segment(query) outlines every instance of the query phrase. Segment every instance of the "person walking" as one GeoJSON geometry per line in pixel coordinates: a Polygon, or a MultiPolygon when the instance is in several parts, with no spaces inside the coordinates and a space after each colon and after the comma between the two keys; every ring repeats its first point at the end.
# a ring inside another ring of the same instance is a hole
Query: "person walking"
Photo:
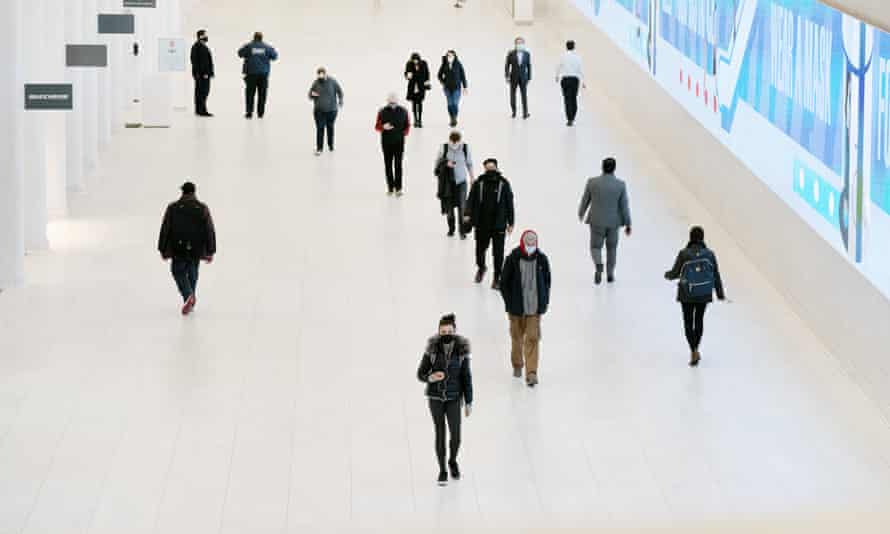
{"type": "Polygon", "coordinates": [[[691,229],[689,242],[685,248],[680,251],[671,269],[665,273],[666,280],[679,280],[677,298],[681,304],[685,334],[691,353],[690,366],[696,367],[702,358],[699,349],[702,338],[704,317],[707,306],[713,301],[715,291],[719,301],[725,301],[725,295],[721,276],[715,254],[704,243],[704,230],[697,226],[691,229]]]}
{"type": "Polygon", "coordinates": [[[595,284],[599,285],[602,281],[603,266],[602,251],[604,243],[607,251],[607,262],[606,266],[607,280],[611,284],[615,279],[615,269],[617,262],[617,248],[619,240],[619,228],[624,227],[627,236],[632,235],[631,218],[626,184],[615,176],[616,162],[614,158],[606,158],[602,164],[603,175],[588,180],[584,190],[578,212],[579,219],[590,226],[590,251],[596,267],[595,284]],[[585,212],[587,217],[585,222],[585,212]]]}
{"type": "Polygon", "coordinates": [[[313,101],[313,113],[316,126],[316,146],[315,155],[319,156],[322,152],[326,130],[327,133],[327,142],[329,151],[334,151],[334,127],[338,112],[343,105],[343,92],[341,86],[335,78],[328,76],[326,67],[318,67],[317,76],[309,90],[309,99],[313,101]]]}
{"type": "Polygon", "coordinates": [[[471,354],[469,340],[456,334],[456,320],[453,314],[442,316],[439,322],[438,334],[429,339],[417,371],[417,379],[426,384],[426,395],[435,430],[435,448],[439,470],[437,481],[440,486],[447,486],[448,476],[446,469],[446,421],[450,435],[449,445],[448,468],[453,479],[460,479],[461,475],[457,460],[461,441],[461,410],[462,404],[467,417],[471,416],[473,399],[473,388],[470,361],[471,354]]]}
{"type": "Polygon", "coordinates": [[[380,109],[376,118],[375,130],[381,133],[381,144],[384,158],[387,188],[389,195],[403,196],[403,160],[405,145],[405,139],[410,131],[410,121],[407,110],[398,104],[398,96],[394,93],[390,93],[387,98],[387,105],[380,109]]]}
{"type": "Polygon", "coordinates": [[[434,172],[438,179],[438,189],[437,196],[440,201],[442,214],[446,215],[448,226],[448,237],[453,237],[458,224],[460,239],[466,239],[466,227],[463,222],[467,198],[468,180],[473,174],[473,165],[471,152],[467,143],[463,142],[461,133],[457,131],[451,131],[448,142],[442,145],[437,155],[434,172]],[[457,218],[454,217],[457,210],[457,218]]]}
{"type": "Polygon", "coordinates": [[[541,316],[545,314],[549,305],[551,282],[551,272],[548,258],[538,247],[538,236],[532,229],[522,233],[519,246],[512,251],[505,261],[501,278],[501,291],[509,321],[511,341],[511,360],[514,377],[521,378],[523,366],[526,370],[526,383],[530,388],[538,384],[539,344],[541,336],[541,316]]]}
{"type": "Polygon", "coordinates": [[[578,109],[578,104],[577,100],[579,88],[586,87],[583,81],[583,65],[580,57],[575,50],[577,44],[572,40],[566,41],[566,51],[563,55],[558,66],[556,76],[556,80],[561,86],[564,102],[565,112],[567,120],[567,126],[573,127],[578,109]]]}
{"type": "Polygon", "coordinates": [[[516,93],[517,87],[520,91],[523,110],[523,119],[527,119],[530,116],[528,112],[527,93],[527,85],[531,80],[532,74],[531,59],[530,54],[525,45],[525,40],[521,37],[517,37],[514,42],[514,48],[507,53],[505,64],[505,78],[510,87],[510,104],[512,112],[512,117],[516,118],[517,109],[516,102],[516,93]]]}
{"type": "Polygon", "coordinates": [[[431,87],[429,66],[427,62],[421,58],[420,53],[414,52],[411,56],[405,67],[404,75],[407,81],[407,94],[406,99],[412,103],[412,110],[415,128],[423,128],[422,120],[423,104],[426,93],[431,87]]]}
{"type": "Polygon", "coordinates": [[[255,32],[253,40],[240,48],[237,55],[244,60],[242,71],[245,83],[246,107],[245,118],[249,119],[253,118],[255,96],[258,97],[256,110],[258,118],[264,118],[268,87],[268,83],[271,67],[270,62],[278,59],[278,53],[273,47],[265,43],[261,32],[255,32]]]}
{"type": "Polygon", "coordinates": [[[191,312],[196,304],[196,292],[199,270],[199,260],[211,263],[216,252],[216,236],[213,222],[208,206],[197,200],[195,184],[186,181],[181,187],[181,197],[176,201],[169,204],[165,211],[158,242],[158,249],[163,260],[170,260],[172,274],[184,303],[180,313],[187,315],[191,312]]]}
{"type": "Polygon", "coordinates": [[[453,128],[457,125],[457,119],[459,112],[459,107],[461,96],[466,93],[468,85],[465,70],[456,53],[454,50],[448,50],[446,54],[442,59],[442,63],[438,71],[437,77],[443,88],[446,98],[448,111],[450,119],[449,125],[453,128]]]}
{"type": "Polygon", "coordinates": [[[207,44],[209,38],[206,30],[202,29],[197,31],[197,39],[191,49],[190,57],[192,68],[192,74],[194,82],[194,106],[196,116],[210,117],[214,116],[207,109],[207,100],[210,92],[211,80],[215,75],[212,54],[207,44]]]}
{"type": "Polygon", "coordinates": [[[475,278],[475,283],[481,283],[487,270],[485,260],[486,253],[490,243],[493,250],[494,274],[491,287],[496,290],[500,289],[500,281],[504,258],[505,234],[511,234],[514,226],[514,205],[513,192],[509,182],[498,170],[498,163],[496,159],[490,158],[482,162],[486,172],[474,181],[469,194],[464,220],[470,223],[475,230],[477,272],[475,278]]]}

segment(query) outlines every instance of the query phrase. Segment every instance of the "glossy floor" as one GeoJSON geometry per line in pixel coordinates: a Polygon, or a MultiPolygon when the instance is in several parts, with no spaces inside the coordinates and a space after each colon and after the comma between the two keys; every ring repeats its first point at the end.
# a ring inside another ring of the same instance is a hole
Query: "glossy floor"
{"type": "Polygon", "coordinates": [[[877,410],[731,240],[612,108],[591,78],[577,127],[566,129],[553,73],[567,30],[543,12],[533,28],[515,29],[503,1],[472,1],[460,12],[447,1],[265,0],[252,3],[209,2],[190,16],[186,28],[208,27],[217,65],[208,121],[180,111],[171,130],[120,130],[85,194],[73,197],[71,217],[51,224],[52,252],[28,257],[29,286],[0,294],[0,533],[205,533],[314,532],[323,527],[487,527],[604,525],[628,520],[660,523],[870,514],[888,503],[890,431],[877,410]],[[552,308],[543,323],[541,386],[531,391],[509,375],[507,324],[500,298],[485,285],[473,285],[473,243],[448,239],[433,194],[433,154],[447,134],[444,98],[435,90],[427,101],[426,128],[411,132],[406,158],[407,196],[387,198],[373,116],[390,89],[404,90],[400,71],[411,50],[420,49],[436,68],[442,51],[454,47],[466,63],[470,85],[460,122],[477,160],[495,155],[517,191],[518,228],[536,228],[554,269],[552,308]],[[460,331],[474,342],[475,414],[464,423],[463,482],[436,488],[431,423],[414,371],[425,341],[443,312],[456,312],[460,331]],[[187,176],[213,211],[219,237],[218,260],[202,269],[199,306],[192,317],[180,318],[175,287],[154,249],[161,212],[187,176]],[[618,284],[594,289],[585,228],[574,215],[583,184],[604,155],[615,155],[630,191],[636,233],[622,243],[618,284]],[[673,287],[661,278],[693,222],[705,225],[710,244],[719,254],[732,303],[709,309],[701,368],[689,369],[673,287]],[[282,54],[272,76],[268,116],[248,123],[241,116],[239,66],[233,50],[259,28],[282,54]],[[305,91],[320,63],[342,82],[347,101],[338,121],[337,152],[312,155],[313,126],[305,91]],[[526,34],[536,66],[529,121],[510,120],[501,68],[505,51],[518,31],[526,34]]]}

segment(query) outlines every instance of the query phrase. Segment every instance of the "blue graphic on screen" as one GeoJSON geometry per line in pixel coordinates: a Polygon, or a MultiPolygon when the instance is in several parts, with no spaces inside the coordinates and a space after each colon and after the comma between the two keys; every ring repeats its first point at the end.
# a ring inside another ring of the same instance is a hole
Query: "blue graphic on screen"
{"type": "Polygon", "coordinates": [[[759,1],[732,100],[723,98],[722,117],[723,129],[732,130],[739,99],[747,102],[750,106],[830,168],[839,173],[843,170],[843,139],[844,135],[843,104],[846,59],[844,54],[840,13],[819,4],[804,4],[787,0],[759,1]]]}
{"type": "Polygon", "coordinates": [[[717,49],[728,47],[733,35],[733,25],[735,9],[739,0],[662,0],[660,9],[661,37],[673,46],[686,57],[710,74],[714,74],[717,49]]]}
{"type": "Polygon", "coordinates": [[[874,73],[872,78],[873,88],[873,106],[874,114],[873,124],[871,170],[871,201],[886,213],[890,213],[890,36],[882,32],[875,30],[875,56],[872,67],[874,73]]]}
{"type": "Polygon", "coordinates": [[[616,3],[632,13],[644,24],[648,24],[649,16],[649,10],[650,0],[616,0],[616,3]]]}

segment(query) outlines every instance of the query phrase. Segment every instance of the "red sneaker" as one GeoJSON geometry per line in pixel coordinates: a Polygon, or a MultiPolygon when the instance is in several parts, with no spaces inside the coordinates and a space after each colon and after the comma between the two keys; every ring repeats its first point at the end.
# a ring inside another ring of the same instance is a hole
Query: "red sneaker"
{"type": "Polygon", "coordinates": [[[191,312],[195,305],[196,301],[194,294],[191,294],[185,302],[183,306],[181,311],[183,315],[187,315],[191,312]]]}

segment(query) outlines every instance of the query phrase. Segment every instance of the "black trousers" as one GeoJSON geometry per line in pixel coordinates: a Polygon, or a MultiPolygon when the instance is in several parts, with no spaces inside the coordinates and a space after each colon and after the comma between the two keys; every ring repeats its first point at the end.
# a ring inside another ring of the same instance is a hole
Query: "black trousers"
{"type": "Polygon", "coordinates": [[[682,307],[685,335],[691,350],[696,352],[700,345],[703,333],[703,326],[704,316],[708,303],[681,303],[682,307]]]}
{"type": "Polygon", "coordinates": [[[246,86],[245,90],[246,96],[246,114],[252,114],[254,110],[254,105],[255,95],[258,96],[257,106],[256,110],[259,117],[264,116],[267,95],[268,83],[268,75],[253,75],[247,74],[244,78],[246,86]]]}
{"type": "Polygon", "coordinates": [[[573,77],[564,77],[561,81],[561,86],[564,99],[565,110],[566,116],[568,121],[574,121],[578,110],[577,98],[579,90],[580,82],[577,77],[571,76],[573,77]]]}
{"type": "Polygon", "coordinates": [[[395,144],[383,143],[382,145],[385,167],[387,187],[389,192],[397,191],[401,191],[403,187],[403,160],[405,144],[404,140],[400,143],[395,144]]]}
{"type": "Polygon", "coordinates": [[[321,153],[324,143],[325,131],[327,131],[328,148],[334,151],[334,126],[337,115],[337,111],[314,111],[314,117],[316,125],[316,150],[321,153]]]}
{"type": "Polygon", "coordinates": [[[203,76],[199,76],[194,79],[195,84],[194,99],[195,113],[200,115],[208,113],[206,103],[209,95],[211,82],[210,78],[204,78],[203,76]]]}
{"type": "Polygon", "coordinates": [[[446,464],[445,450],[446,420],[450,434],[449,449],[449,461],[457,461],[458,454],[461,441],[461,400],[444,401],[429,399],[429,407],[435,429],[435,448],[440,470],[444,472],[446,464]]]}
{"type": "Polygon", "coordinates": [[[174,257],[171,261],[171,272],[178,288],[184,302],[195,293],[197,285],[199,273],[199,261],[197,258],[185,257],[174,257]]]}
{"type": "Polygon", "coordinates": [[[412,109],[414,120],[415,125],[418,123],[422,123],[423,104],[423,100],[413,100],[412,103],[412,109]]]}
{"type": "Polygon", "coordinates": [[[524,115],[528,114],[527,95],[527,81],[516,80],[510,82],[510,103],[513,114],[515,115],[517,110],[516,101],[516,91],[518,87],[520,92],[523,111],[524,115]]]}
{"type": "Polygon", "coordinates": [[[477,229],[475,233],[476,245],[476,260],[478,269],[485,269],[485,258],[490,242],[492,245],[493,250],[494,272],[494,279],[499,281],[504,261],[505,232],[501,231],[482,229],[477,229]]]}

